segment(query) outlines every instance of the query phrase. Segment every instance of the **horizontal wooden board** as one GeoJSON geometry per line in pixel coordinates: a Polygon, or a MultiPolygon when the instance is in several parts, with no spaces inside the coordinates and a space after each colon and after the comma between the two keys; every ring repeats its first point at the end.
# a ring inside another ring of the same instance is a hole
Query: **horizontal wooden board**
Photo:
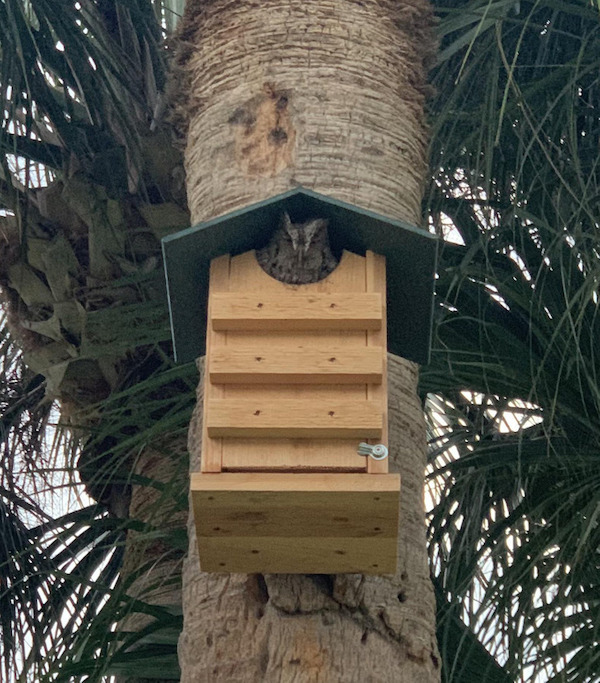
{"type": "Polygon", "coordinates": [[[360,439],[378,438],[382,435],[383,420],[380,402],[348,399],[278,399],[257,398],[252,400],[244,399],[212,399],[207,402],[206,419],[208,437],[230,437],[345,438],[355,437],[360,439]]]}
{"type": "Polygon", "coordinates": [[[316,348],[309,346],[299,346],[295,348],[271,348],[266,346],[262,349],[258,347],[243,348],[225,347],[214,349],[210,355],[208,365],[210,381],[215,384],[248,383],[295,384],[330,383],[345,384],[368,383],[380,384],[382,381],[383,355],[381,347],[348,347],[316,348]]]}
{"type": "Polygon", "coordinates": [[[240,537],[219,538],[207,537],[198,537],[199,557],[201,570],[207,572],[250,573],[328,574],[349,573],[372,574],[395,574],[397,565],[397,539],[388,537],[354,539],[299,537],[290,538],[280,537],[258,537],[254,538],[240,537]]]}
{"type": "Polygon", "coordinates": [[[380,293],[318,293],[304,294],[296,291],[293,296],[285,296],[285,292],[280,293],[223,293],[215,292],[211,298],[211,320],[213,329],[217,331],[232,330],[318,330],[322,329],[351,330],[365,330],[380,329],[382,325],[382,299],[380,293]]]}
{"type": "Polygon", "coordinates": [[[351,572],[372,573],[395,572],[400,482],[400,475],[221,473],[217,474],[192,474],[191,486],[201,563],[203,571],[246,572],[327,573],[351,572]]]}
{"type": "Polygon", "coordinates": [[[376,494],[398,492],[400,483],[400,474],[377,475],[355,474],[300,474],[290,473],[286,474],[250,473],[210,473],[206,474],[195,472],[191,474],[191,485],[192,491],[210,491],[217,492],[222,491],[259,492],[263,491],[284,492],[329,492],[340,491],[352,495],[356,493],[376,494]]]}
{"type": "MultiPolygon", "coordinates": [[[[284,492],[264,491],[247,493],[221,491],[217,493],[213,492],[198,496],[202,514],[198,516],[197,531],[199,535],[220,538],[250,536],[280,536],[301,537],[312,535],[333,538],[395,536],[397,532],[396,514],[397,510],[397,501],[393,495],[377,493],[319,492],[284,492]]],[[[364,474],[363,476],[381,476],[364,474]]]]}

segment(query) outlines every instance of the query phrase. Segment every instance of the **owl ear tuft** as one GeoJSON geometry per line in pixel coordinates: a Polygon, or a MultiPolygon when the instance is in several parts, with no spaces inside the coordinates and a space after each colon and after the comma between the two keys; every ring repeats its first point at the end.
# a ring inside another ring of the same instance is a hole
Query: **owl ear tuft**
{"type": "Polygon", "coordinates": [[[282,223],[283,227],[286,231],[287,232],[289,232],[289,228],[292,226],[292,222],[289,215],[287,211],[283,213],[282,219],[282,223]]]}

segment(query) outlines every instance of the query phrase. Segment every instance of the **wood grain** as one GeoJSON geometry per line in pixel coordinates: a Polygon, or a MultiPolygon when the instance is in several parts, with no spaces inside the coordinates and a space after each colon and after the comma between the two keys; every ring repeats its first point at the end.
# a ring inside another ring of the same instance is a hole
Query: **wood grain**
{"type": "MultiPolygon", "coordinates": [[[[213,470],[280,472],[284,471],[347,472],[367,471],[369,459],[356,454],[358,443],[365,440],[382,441],[385,424],[383,394],[368,394],[385,381],[385,330],[351,329],[294,329],[294,321],[280,320],[281,329],[264,329],[216,329],[209,325],[210,342],[207,359],[204,441],[213,470]],[[218,413],[209,413],[211,399],[241,402],[215,405],[218,413]],[[350,408],[341,417],[335,407],[341,401],[350,408]],[[370,398],[374,401],[372,415],[362,409],[370,398]],[[235,424],[241,414],[245,416],[242,424],[235,424]],[[376,347],[375,338],[382,340],[382,346],[376,347]],[[265,419],[264,410],[268,410],[271,418],[265,419]]],[[[227,267],[215,272],[210,293],[210,316],[214,315],[215,300],[240,301],[243,297],[274,302],[283,313],[309,299],[321,303],[341,294],[348,308],[367,295],[377,302],[377,310],[368,314],[383,324],[385,287],[368,292],[367,257],[343,251],[339,266],[324,280],[304,286],[286,285],[267,275],[258,265],[253,251],[230,258],[227,267]]],[[[378,466],[378,471],[388,471],[385,463],[378,466]]]]}
{"type": "MultiPolygon", "coordinates": [[[[386,347],[387,343],[386,302],[386,261],[384,256],[367,251],[365,256],[366,274],[366,287],[368,292],[378,292],[382,298],[382,316],[383,324],[381,330],[368,330],[367,335],[367,348],[384,349],[382,356],[383,372],[383,381],[379,383],[368,383],[367,388],[367,399],[376,401],[380,404],[383,418],[382,434],[379,441],[388,446],[388,432],[387,415],[388,411],[387,360],[386,347]]],[[[389,460],[375,460],[369,457],[367,461],[367,471],[371,474],[384,474],[388,472],[389,460]]],[[[376,440],[369,439],[369,443],[376,443],[376,440]]]]}
{"type": "MultiPolygon", "coordinates": [[[[214,399],[224,397],[223,387],[211,383],[207,373],[205,373],[204,382],[204,394],[201,467],[202,472],[220,472],[222,468],[223,445],[221,439],[212,439],[208,437],[206,414],[208,402],[214,399]]],[[[230,263],[230,255],[225,255],[211,261],[209,280],[210,292],[227,292],[229,285],[230,263]]],[[[207,326],[206,345],[206,357],[210,358],[212,351],[223,346],[226,342],[226,334],[214,330],[207,326]]],[[[211,298],[209,296],[208,309],[209,318],[212,304],[211,298]]]]}
{"type": "Polygon", "coordinates": [[[373,477],[366,474],[222,474],[192,474],[192,499],[196,521],[202,569],[206,571],[283,572],[306,573],[317,572],[363,572],[382,573],[395,571],[400,481],[398,474],[373,477]]]}
{"type": "Polygon", "coordinates": [[[339,347],[316,348],[308,345],[294,348],[280,348],[263,345],[249,347],[233,348],[229,347],[214,349],[209,357],[208,370],[211,383],[216,384],[254,383],[261,384],[313,384],[324,383],[351,384],[366,383],[381,384],[382,380],[383,358],[382,349],[375,347],[359,347],[355,348],[339,347]]]}
{"type": "Polygon", "coordinates": [[[380,406],[377,402],[338,399],[334,400],[288,399],[275,400],[261,399],[252,401],[226,398],[207,401],[206,421],[209,437],[264,437],[269,436],[295,438],[381,438],[383,422],[380,406]]]}
{"type": "Polygon", "coordinates": [[[230,537],[226,538],[198,537],[201,570],[207,572],[326,574],[352,573],[369,574],[394,574],[397,566],[397,538],[350,538],[292,537],[278,536],[274,537],[230,537]]]}
{"type": "Polygon", "coordinates": [[[212,328],[216,331],[235,330],[352,330],[382,329],[382,308],[381,295],[377,293],[365,294],[352,294],[336,292],[329,294],[294,292],[294,296],[285,296],[285,290],[279,294],[263,293],[217,293],[213,295],[210,315],[212,328]]]}

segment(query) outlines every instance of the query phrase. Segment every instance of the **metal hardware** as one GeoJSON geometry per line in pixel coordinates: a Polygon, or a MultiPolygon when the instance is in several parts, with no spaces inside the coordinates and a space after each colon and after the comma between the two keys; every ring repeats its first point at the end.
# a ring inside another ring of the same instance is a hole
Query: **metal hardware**
{"type": "Polygon", "coordinates": [[[368,456],[375,460],[385,460],[388,456],[388,450],[386,446],[382,444],[371,445],[363,442],[361,442],[358,447],[357,451],[359,455],[368,456]]]}

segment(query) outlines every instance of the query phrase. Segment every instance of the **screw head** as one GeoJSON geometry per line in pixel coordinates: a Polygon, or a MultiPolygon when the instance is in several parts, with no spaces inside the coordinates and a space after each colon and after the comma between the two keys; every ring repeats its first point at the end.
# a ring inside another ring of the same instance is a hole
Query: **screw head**
{"type": "Polygon", "coordinates": [[[378,444],[373,446],[371,454],[371,457],[377,460],[381,460],[388,457],[388,450],[384,444],[378,444]]]}

